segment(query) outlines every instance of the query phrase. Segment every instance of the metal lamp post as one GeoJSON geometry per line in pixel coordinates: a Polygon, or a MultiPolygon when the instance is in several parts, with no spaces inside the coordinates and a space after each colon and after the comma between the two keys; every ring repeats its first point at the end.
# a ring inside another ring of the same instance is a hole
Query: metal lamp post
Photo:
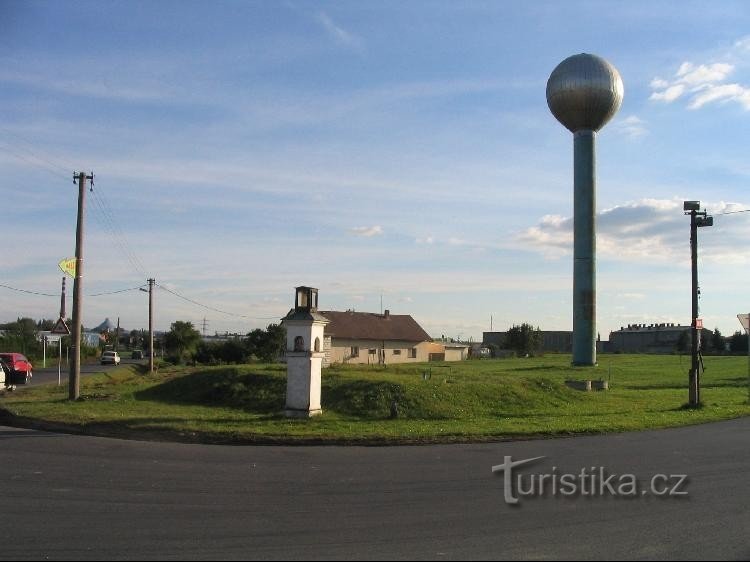
{"type": "Polygon", "coordinates": [[[574,134],[574,277],[573,300],[573,365],[596,366],[596,203],[595,144],[596,134],[615,114],[621,106],[624,90],[621,78],[615,67],[600,57],[585,53],[572,56],[561,62],[553,71],[547,83],[546,94],[548,105],[555,118],[574,134]]]}

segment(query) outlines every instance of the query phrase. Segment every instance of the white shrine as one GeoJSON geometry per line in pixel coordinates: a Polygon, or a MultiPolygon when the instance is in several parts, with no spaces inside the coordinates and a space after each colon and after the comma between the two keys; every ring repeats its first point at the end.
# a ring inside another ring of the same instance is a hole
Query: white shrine
{"type": "Polygon", "coordinates": [[[286,417],[300,417],[305,418],[321,414],[321,370],[324,357],[323,347],[325,326],[329,323],[328,319],[318,312],[318,289],[304,286],[295,288],[295,308],[281,321],[286,329],[287,387],[285,413],[286,417]]]}

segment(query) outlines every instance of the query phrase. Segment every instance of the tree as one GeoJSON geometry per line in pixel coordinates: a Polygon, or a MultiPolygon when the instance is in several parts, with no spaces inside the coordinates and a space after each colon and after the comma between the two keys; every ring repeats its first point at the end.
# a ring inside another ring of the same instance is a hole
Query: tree
{"type": "Polygon", "coordinates": [[[283,326],[276,324],[269,324],[266,330],[256,329],[249,333],[247,339],[247,346],[249,354],[253,355],[262,361],[269,362],[277,361],[284,351],[286,346],[286,330],[283,326]]]}
{"type": "Polygon", "coordinates": [[[737,330],[729,339],[730,345],[730,350],[733,352],[742,352],[747,353],[748,349],[748,341],[747,335],[737,330]]]}
{"type": "Polygon", "coordinates": [[[5,337],[3,337],[3,349],[10,351],[19,351],[25,355],[30,355],[39,351],[41,346],[37,338],[38,335],[37,322],[30,318],[18,318],[16,322],[10,323],[5,326],[5,337]]]}
{"type": "Polygon", "coordinates": [[[506,334],[505,343],[505,347],[514,350],[520,356],[533,356],[539,354],[542,349],[542,335],[541,330],[537,327],[536,329],[528,323],[524,323],[519,326],[514,325],[506,334]]]}
{"type": "Polygon", "coordinates": [[[716,328],[711,334],[709,338],[711,342],[711,346],[714,352],[720,353],[725,351],[726,345],[726,339],[721,333],[718,328],[716,328]]]}
{"type": "Polygon", "coordinates": [[[181,363],[186,359],[194,354],[201,339],[200,333],[196,330],[191,322],[176,321],[171,326],[170,331],[165,334],[165,346],[170,358],[175,360],[176,363],[181,363]]]}

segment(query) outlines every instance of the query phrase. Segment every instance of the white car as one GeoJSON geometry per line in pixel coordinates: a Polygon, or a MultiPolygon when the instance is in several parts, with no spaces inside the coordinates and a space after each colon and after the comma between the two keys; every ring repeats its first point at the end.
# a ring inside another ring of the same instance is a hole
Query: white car
{"type": "Polygon", "coordinates": [[[104,351],[101,357],[101,365],[111,364],[116,365],[120,365],[121,359],[118,353],[114,351],[104,351]]]}

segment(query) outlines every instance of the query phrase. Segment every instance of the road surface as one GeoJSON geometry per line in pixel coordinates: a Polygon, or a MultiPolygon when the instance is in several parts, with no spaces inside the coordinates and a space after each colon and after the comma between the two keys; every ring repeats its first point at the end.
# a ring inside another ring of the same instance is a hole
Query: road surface
{"type": "Polygon", "coordinates": [[[541,559],[750,559],[750,418],[719,423],[651,432],[489,444],[406,447],[320,447],[214,446],[131,441],[64,435],[0,427],[0,452],[5,480],[0,495],[5,531],[0,558],[5,559],[541,559]],[[657,498],[653,494],[624,497],[582,495],[522,497],[516,507],[505,503],[505,477],[491,470],[508,456],[514,461],[545,456],[521,469],[526,476],[544,473],[573,474],[592,467],[605,467],[610,474],[633,474],[646,484],[654,474],[687,474],[686,496],[657,498]]]}
{"type": "MultiPolygon", "coordinates": [[[[34,386],[42,384],[54,383],[58,383],[58,375],[57,359],[48,360],[46,368],[34,366],[33,375],[29,386],[34,386]]],[[[81,366],[81,376],[105,372],[114,368],[114,365],[101,365],[97,362],[92,363],[83,363],[81,366]]],[[[60,374],[61,384],[67,385],[69,369],[67,364],[63,364],[60,374]]],[[[140,360],[122,359],[121,364],[144,364],[147,362],[140,360]]],[[[24,385],[18,385],[22,389],[24,385]]]]}

